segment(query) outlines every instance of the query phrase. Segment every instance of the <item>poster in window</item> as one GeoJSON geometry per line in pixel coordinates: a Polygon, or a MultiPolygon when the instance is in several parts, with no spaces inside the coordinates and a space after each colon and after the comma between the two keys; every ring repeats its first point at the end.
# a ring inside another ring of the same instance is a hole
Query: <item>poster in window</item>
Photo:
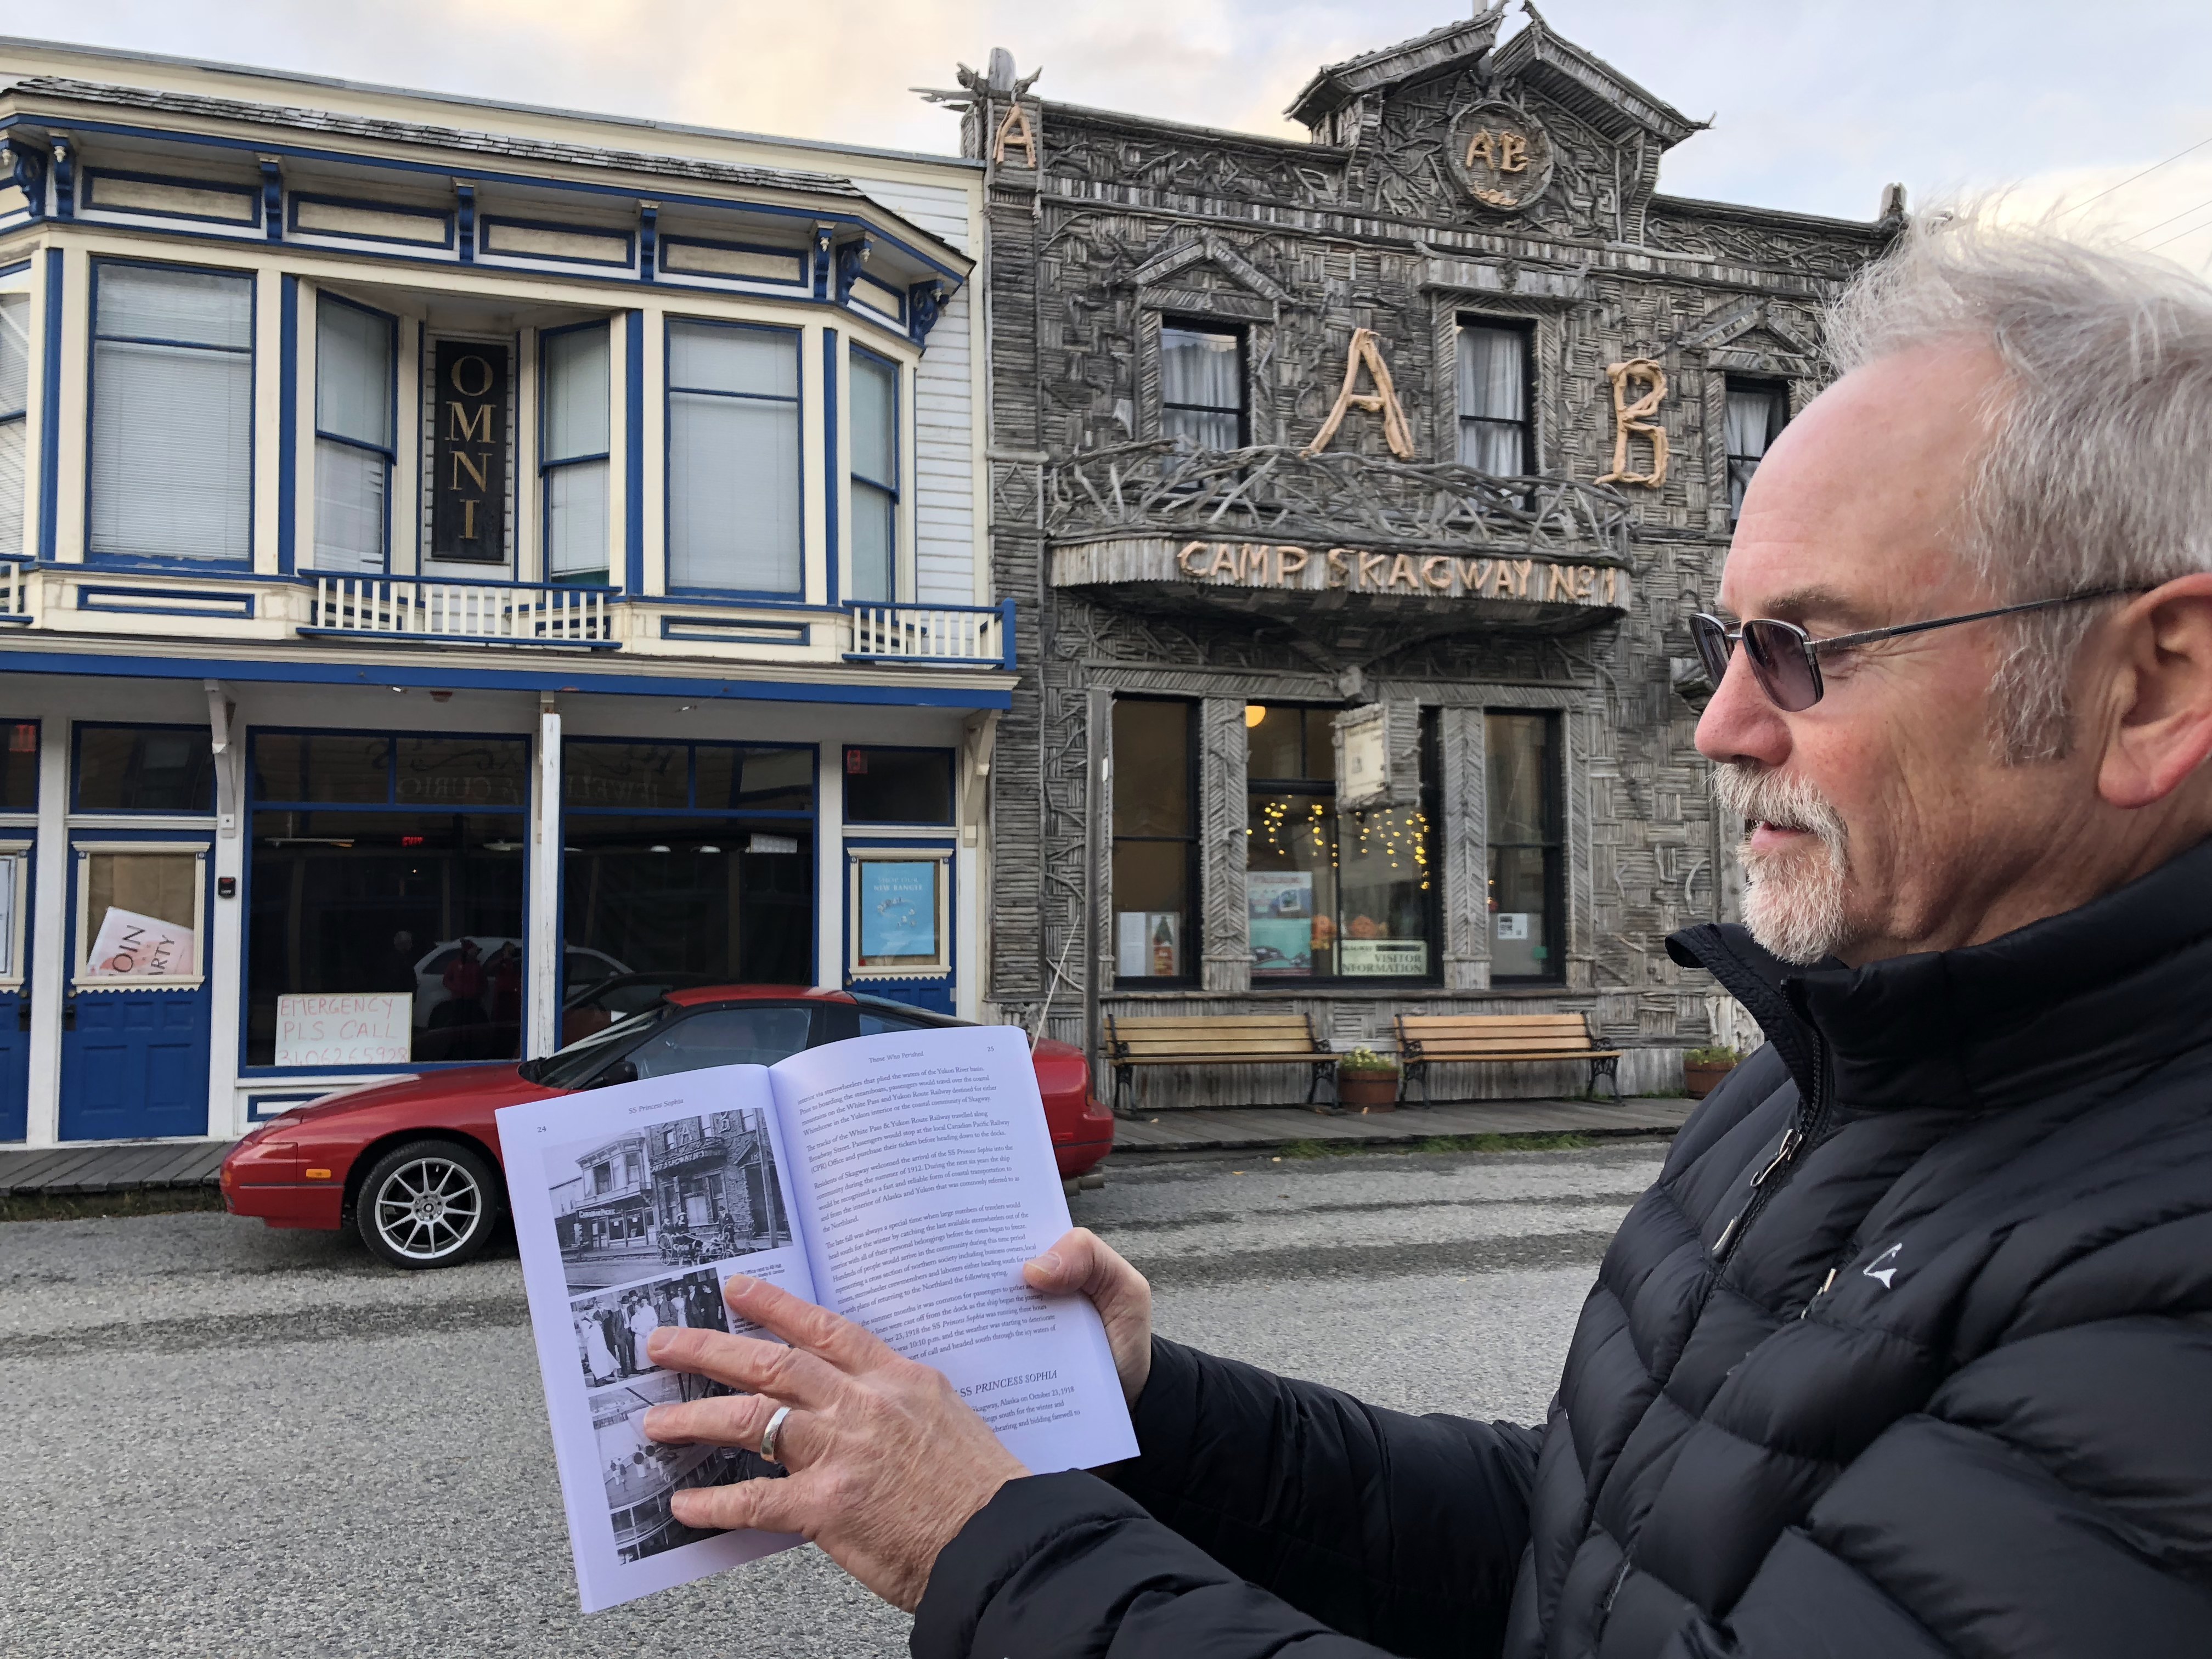
{"type": "Polygon", "coordinates": [[[281,994],[278,999],[273,1064],[281,1066],[350,1066],[408,1063],[411,1059],[413,997],[406,992],[390,993],[281,994]]]}
{"type": "Polygon", "coordinates": [[[1501,942],[1526,941],[1531,938],[1530,927],[1530,913],[1510,913],[1500,912],[1495,917],[1497,939],[1501,942]]]}
{"type": "Polygon", "coordinates": [[[1312,872],[1249,872],[1246,876],[1248,914],[1254,977],[1307,975],[1313,972],[1314,876],[1312,872]]]}
{"type": "Polygon", "coordinates": [[[1181,958],[1181,913],[1170,911],[1124,911],[1116,913],[1116,975],[1121,978],[1178,977],[1182,972],[1181,958]]]}
{"type": "Polygon", "coordinates": [[[195,930],[112,906],[106,908],[94,941],[86,973],[88,978],[175,979],[196,976],[195,930]]]}
{"type": "Polygon", "coordinates": [[[942,867],[938,860],[858,860],[858,919],[861,967],[914,966],[933,969],[939,962],[938,885],[942,867]]]}

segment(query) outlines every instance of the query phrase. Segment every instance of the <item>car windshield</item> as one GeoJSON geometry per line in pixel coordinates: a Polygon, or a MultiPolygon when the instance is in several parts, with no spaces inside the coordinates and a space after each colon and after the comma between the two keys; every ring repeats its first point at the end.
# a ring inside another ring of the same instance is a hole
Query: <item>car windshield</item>
{"type": "Polygon", "coordinates": [[[664,1003],[621,1018],[606,1027],[569,1044],[547,1057],[526,1063],[521,1072],[527,1080],[549,1088],[570,1089],[579,1087],[607,1060],[665,1022],[674,1011],[664,1003]]]}

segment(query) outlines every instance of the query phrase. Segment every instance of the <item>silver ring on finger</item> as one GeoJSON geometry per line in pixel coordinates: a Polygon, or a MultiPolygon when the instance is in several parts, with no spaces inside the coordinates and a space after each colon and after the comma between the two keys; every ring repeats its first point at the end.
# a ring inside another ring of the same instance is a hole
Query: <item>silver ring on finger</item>
{"type": "Polygon", "coordinates": [[[778,1455],[780,1435],[793,1408],[787,1404],[778,1407],[769,1419],[763,1433],[759,1447],[759,1455],[766,1461],[771,1462],[780,1462],[778,1455]]]}

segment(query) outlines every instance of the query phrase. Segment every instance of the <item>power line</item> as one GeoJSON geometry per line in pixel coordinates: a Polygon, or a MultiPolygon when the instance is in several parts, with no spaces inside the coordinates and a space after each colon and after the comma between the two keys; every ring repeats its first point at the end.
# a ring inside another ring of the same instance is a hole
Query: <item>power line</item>
{"type": "Polygon", "coordinates": [[[2212,137],[2208,137],[2105,190],[2064,211],[2068,214],[2077,212],[2107,196],[2208,146],[2212,146],[2212,137]]]}
{"type": "MultiPolygon", "coordinates": [[[[2191,227],[2148,246],[2145,252],[2154,251],[2170,243],[2199,233],[2208,228],[2212,228],[2212,221],[2208,221],[2203,223],[2191,227]]],[[[2212,206],[2212,201],[2199,204],[2200,207],[2212,206]]]]}
{"type": "MultiPolygon", "coordinates": [[[[2208,207],[2212,205],[2212,198],[2207,199],[2131,234],[2127,240],[2136,241],[2172,223],[2191,216],[2208,207]]],[[[2185,231],[2180,234],[2192,234],[2185,231]]],[[[2163,246],[2162,243],[2151,246],[2163,246]]]]}

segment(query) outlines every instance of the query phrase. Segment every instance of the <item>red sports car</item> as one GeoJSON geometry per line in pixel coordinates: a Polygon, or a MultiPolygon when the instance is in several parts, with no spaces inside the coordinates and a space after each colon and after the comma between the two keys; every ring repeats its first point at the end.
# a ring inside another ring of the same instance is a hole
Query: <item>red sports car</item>
{"type": "MultiPolygon", "coordinates": [[[[258,1126],[231,1149],[220,1170],[226,1208],[277,1227],[337,1230],[352,1224],[371,1251],[398,1267],[419,1268],[453,1266],[477,1255],[491,1238],[503,1202],[495,1109],[556,1094],[726,1064],[772,1063],[801,1049],[855,1036],[966,1023],[899,1003],[843,991],[757,986],[706,986],[670,989],[651,1006],[540,1060],[444,1070],[343,1091],[258,1126]]],[[[1048,1039],[1035,1045],[1034,1064],[1060,1174],[1066,1179],[1086,1174],[1113,1149],[1114,1118],[1094,1096],[1081,1050],[1048,1039]]]]}

